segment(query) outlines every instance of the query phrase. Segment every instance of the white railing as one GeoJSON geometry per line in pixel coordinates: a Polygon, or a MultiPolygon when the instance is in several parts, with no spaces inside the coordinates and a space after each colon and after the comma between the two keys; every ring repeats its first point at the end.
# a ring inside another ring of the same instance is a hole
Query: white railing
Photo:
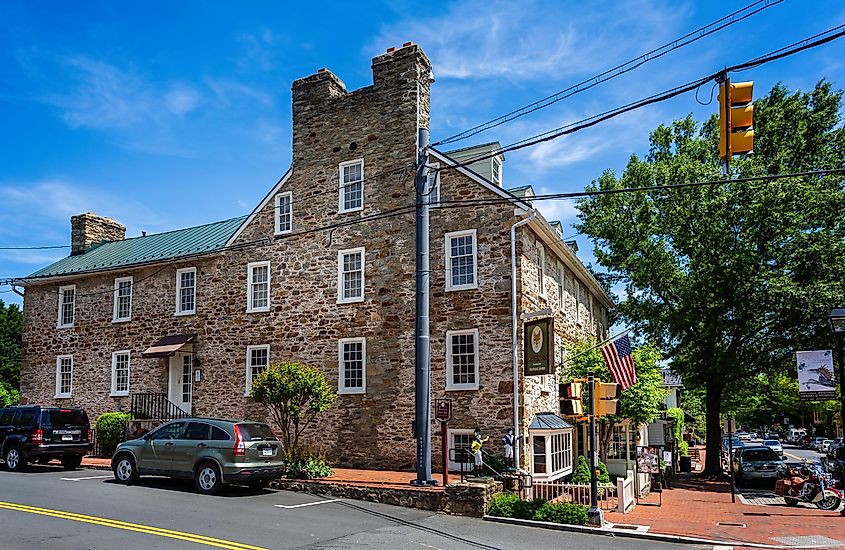
{"type": "Polygon", "coordinates": [[[631,470],[627,470],[627,474],[625,478],[621,478],[617,479],[618,511],[622,513],[626,513],[636,505],[636,499],[634,477],[634,472],[631,470]]]}
{"type": "MultiPolygon", "coordinates": [[[[532,488],[532,497],[546,500],[550,502],[571,502],[590,506],[590,485],[573,484],[553,481],[535,481],[532,488]]],[[[619,509],[618,485],[600,483],[598,487],[598,507],[605,510],[619,509]]]]}

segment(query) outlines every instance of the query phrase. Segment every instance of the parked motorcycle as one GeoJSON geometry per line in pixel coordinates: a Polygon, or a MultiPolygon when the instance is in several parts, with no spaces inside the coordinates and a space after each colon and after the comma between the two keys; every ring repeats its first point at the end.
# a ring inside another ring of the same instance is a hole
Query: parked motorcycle
{"type": "Polygon", "coordinates": [[[796,506],[800,501],[816,505],[820,510],[837,510],[842,501],[842,494],[835,486],[835,482],[831,475],[823,469],[819,463],[808,463],[803,460],[801,465],[797,468],[792,467],[788,468],[785,474],[785,478],[777,481],[775,489],[777,494],[784,497],[785,503],[789,506],[796,506]]]}

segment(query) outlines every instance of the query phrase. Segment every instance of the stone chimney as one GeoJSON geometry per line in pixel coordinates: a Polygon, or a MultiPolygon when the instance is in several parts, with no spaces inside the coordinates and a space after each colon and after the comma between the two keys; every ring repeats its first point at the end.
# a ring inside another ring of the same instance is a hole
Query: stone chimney
{"type": "Polygon", "coordinates": [[[84,254],[92,245],[104,242],[121,240],[125,239],[125,226],[109,218],[99,216],[92,212],[71,216],[71,255],[77,255],[84,254]]]}

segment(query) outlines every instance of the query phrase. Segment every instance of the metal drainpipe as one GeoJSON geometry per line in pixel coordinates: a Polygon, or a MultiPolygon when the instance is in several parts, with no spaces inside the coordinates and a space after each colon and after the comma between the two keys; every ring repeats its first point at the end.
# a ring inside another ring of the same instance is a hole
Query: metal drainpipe
{"type": "Polygon", "coordinates": [[[536,217],[536,211],[531,211],[531,215],[528,217],[515,223],[511,227],[511,255],[512,271],[511,275],[512,297],[512,337],[513,371],[513,397],[514,403],[513,407],[514,435],[516,439],[514,447],[514,465],[518,470],[520,467],[520,447],[519,438],[520,434],[519,421],[519,410],[518,406],[519,402],[518,377],[518,345],[517,341],[518,333],[517,299],[516,268],[516,227],[529,223],[536,217]]]}

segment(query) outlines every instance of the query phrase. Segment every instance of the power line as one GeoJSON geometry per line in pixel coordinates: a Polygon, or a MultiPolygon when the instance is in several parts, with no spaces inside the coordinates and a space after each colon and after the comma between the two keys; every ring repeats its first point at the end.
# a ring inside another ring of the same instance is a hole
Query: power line
{"type": "Polygon", "coordinates": [[[50,246],[20,246],[0,247],[0,250],[40,250],[55,249],[70,248],[71,245],[54,245],[50,246]]]}
{"type": "Polygon", "coordinates": [[[651,61],[704,38],[716,32],[750,17],[768,8],[783,2],[783,0],[758,0],[713,22],[661,46],[556,93],[464,131],[436,142],[431,146],[437,146],[463,140],[549,106],[553,104],[631,71],[651,61]]]}
{"type": "Polygon", "coordinates": [[[449,169],[458,169],[480,161],[498,156],[506,152],[521,149],[556,139],[565,135],[574,133],[633,110],[652,104],[664,101],[693,90],[710,81],[726,73],[748,69],[828,43],[845,35],[845,25],[840,25],[820,33],[746,62],[731,66],[710,75],[645,98],[530,137],[513,143],[495,152],[483,154],[456,164],[433,169],[434,172],[449,169]]]}

